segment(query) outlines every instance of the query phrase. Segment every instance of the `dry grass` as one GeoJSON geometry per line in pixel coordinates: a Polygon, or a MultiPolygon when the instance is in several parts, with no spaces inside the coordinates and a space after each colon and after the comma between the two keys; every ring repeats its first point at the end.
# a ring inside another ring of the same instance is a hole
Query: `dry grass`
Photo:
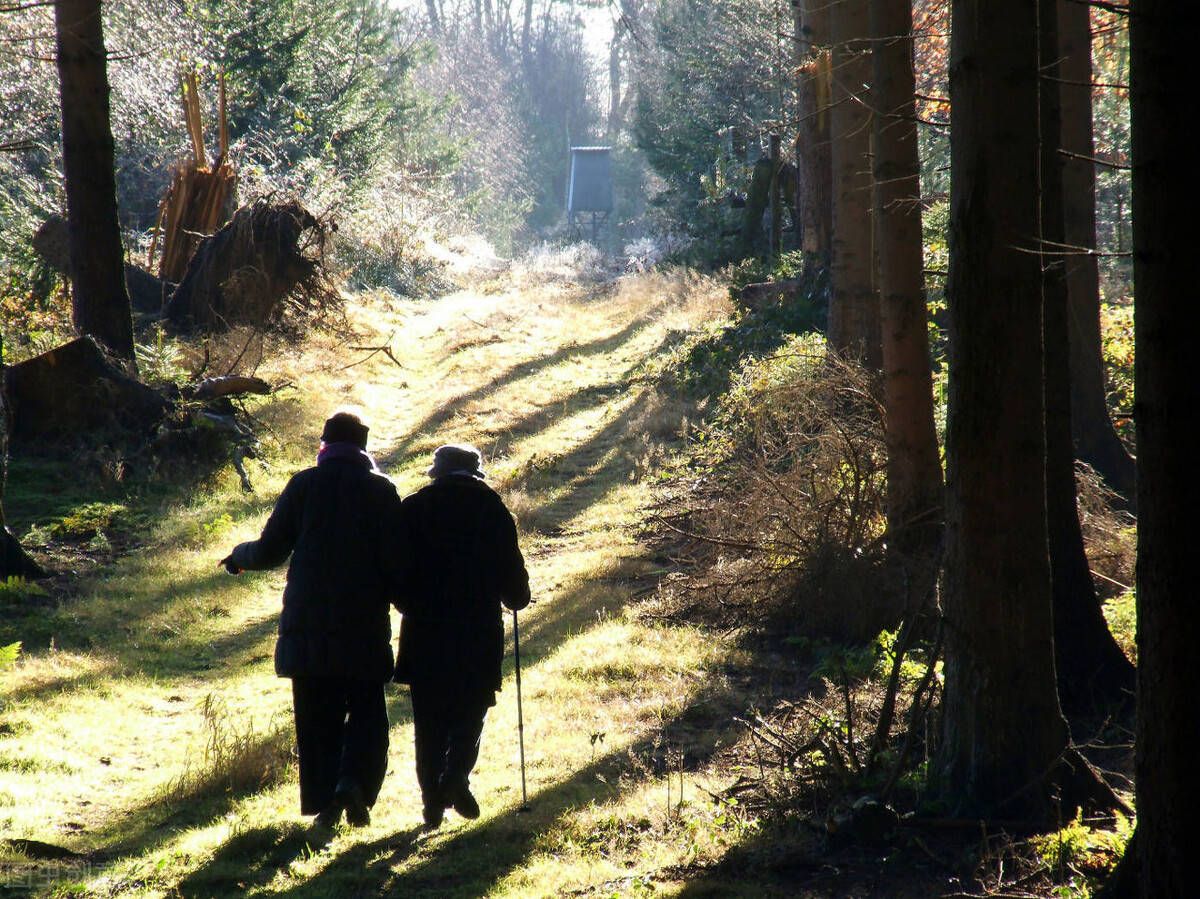
{"type": "Polygon", "coordinates": [[[264,730],[257,729],[252,720],[239,720],[221,697],[211,692],[202,699],[200,711],[204,725],[203,750],[195,757],[189,755],[179,776],[166,790],[166,799],[177,802],[198,797],[229,793],[242,794],[261,790],[284,779],[293,765],[291,724],[279,716],[264,730]]]}
{"type": "Polygon", "coordinates": [[[1134,589],[1137,542],[1136,518],[1121,509],[1119,499],[1089,466],[1078,462],[1076,474],[1081,526],[1089,563],[1098,596],[1103,604],[1110,630],[1126,655],[1136,664],[1136,598],[1134,589]]]}
{"type": "Polygon", "coordinates": [[[749,622],[783,631],[840,640],[867,641],[897,622],[905,602],[898,580],[885,569],[883,500],[885,455],[880,411],[873,399],[870,374],[800,341],[773,359],[747,368],[724,398],[715,423],[698,434],[697,449],[689,465],[667,485],[656,521],[662,548],[685,566],[685,574],[666,583],[652,609],[653,614],[735,627],[749,622]]]}

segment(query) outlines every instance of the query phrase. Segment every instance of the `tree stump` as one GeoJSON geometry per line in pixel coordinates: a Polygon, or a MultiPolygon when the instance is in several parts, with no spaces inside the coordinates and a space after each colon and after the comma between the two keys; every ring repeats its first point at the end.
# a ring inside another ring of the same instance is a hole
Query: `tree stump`
{"type": "Polygon", "coordinates": [[[43,578],[47,576],[47,572],[38,565],[25,551],[20,545],[16,536],[5,526],[0,532],[0,581],[12,577],[22,577],[28,580],[43,578]]]}
{"type": "Polygon", "coordinates": [[[5,373],[5,383],[11,418],[9,436],[14,447],[28,447],[65,438],[81,438],[93,433],[114,431],[146,436],[171,412],[172,404],[152,389],[123,373],[110,362],[91,338],[79,338],[41,355],[9,367],[5,373]]]}

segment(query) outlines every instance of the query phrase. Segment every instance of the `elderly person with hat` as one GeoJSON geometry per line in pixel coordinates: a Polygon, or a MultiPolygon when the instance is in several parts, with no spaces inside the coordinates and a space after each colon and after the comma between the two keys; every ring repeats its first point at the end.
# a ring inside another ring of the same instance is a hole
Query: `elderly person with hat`
{"type": "Polygon", "coordinates": [[[477,760],[484,719],[500,688],[504,635],[501,604],[515,611],[524,608],[530,601],[529,581],[519,546],[515,522],[498,494],[485,484],[479,451],[468,445],[445,444],[437,449],[429,473],[432,482],[402,501],[413,568],[404,585],[402,622],[395,681],[409,684],[413,711],[417,774],[423,801],[425,826],[439,826],[447,807],[468,818],[478,817],[481,811],[469,788],[469,777],[477,760]]]}
{"type": "Polygon", "coordinates": [[[386,772],[389,728],[383,688],[393,672],[389,607],[398,595],[404,562],[401,502],[393,483],[378,471],[366,450],[368,427],[353,413],[339,412],[325,422],[316,465],[293,475],[278,500],[259,538],[239,545],[221,562],[232,575],[248,569],[270,569],[290,558],[275,651],[275,673],[292,680],[302,813],[316,815],[316,825],[327,828],[339,823],[344,810],[351,825],[366,825],[386,772]]]}

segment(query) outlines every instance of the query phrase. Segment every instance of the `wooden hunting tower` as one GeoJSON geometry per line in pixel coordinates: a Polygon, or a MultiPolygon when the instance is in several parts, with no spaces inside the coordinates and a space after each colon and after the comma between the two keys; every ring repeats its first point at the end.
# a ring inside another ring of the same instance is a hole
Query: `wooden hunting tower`
{"type": "Polygon", "coordinates": [[[613,196],[610,153],[610,147],[572,147],[567,199],[568,226],[575,231],[580,231],[585,216],[590,214],[592,241],[596,241],[599,228],[606,222],[613,209],[613,196]]]}

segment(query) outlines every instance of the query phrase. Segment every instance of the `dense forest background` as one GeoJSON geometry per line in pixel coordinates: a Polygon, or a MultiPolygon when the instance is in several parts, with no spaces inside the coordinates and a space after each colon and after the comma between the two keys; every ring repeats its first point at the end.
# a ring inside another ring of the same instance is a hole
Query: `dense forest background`
{"type": "MultiPolygon", "coordinates": [[[[274,191],[298,194],[313,210],[338,214],[351,277],[362,286],[387,279],[417,263],[420,252],[403,241],[423,229],[475,229],[504,253],[563,236],[569,146],[608,145],[616,150],[617,228],[609,238],[615,250],[647,237],[676,252],[681,238],[693,244],[691,256],[710,265],[740,259],[739,216],[729,203],[745,198],[755,162],[767,153],[772,132],[792,143],[802,121],[792,7],[779,3],[626,2],[618,4],[571,2],[490,3],[198,4],[104,3],[121,221],[131,251],[147,248],[173,167],[191,151],[179,104],[184,73],[195,68],[209,141],[215,140],[219,74],[226,78],[231,149],[242,202],[274,191]]],[[[45,296],[50,287],[38,276],[27,238],[47,215],[61,210],[59,118],[52,6],[8,9],[0,19],[3,36],[3,233],[6,284],[45,296]]],[[[1129,297],[1128,34],[1123,15],[1097,8],[1092,13],[1097,235],[1107,301],[1129,297]]],[[[914,10],[922,195],[933,228],[943,219],[949,181],[947,90],[948,5],[922,2],[914,10]]]]}

